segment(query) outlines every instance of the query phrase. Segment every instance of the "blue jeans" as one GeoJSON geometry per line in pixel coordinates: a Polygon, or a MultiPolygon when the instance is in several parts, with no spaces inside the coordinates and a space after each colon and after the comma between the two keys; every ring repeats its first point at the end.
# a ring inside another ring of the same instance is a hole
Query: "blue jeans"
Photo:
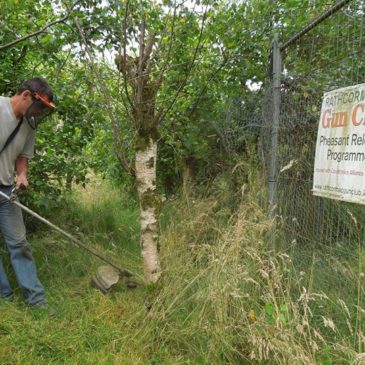
{"type": "MultiPolygon", "coordinates": [[[[0,229],[5,241],[10,256],[10,260],[18,283],[25,299],[30,305],[45,301],[45,296],[44,289],[37,276],[35,263],[29,246],[26,239],[26,232],[23,220],[22,212],[20,208],[0,195],[0,229]]],[[[2,260],[0,255],[0,298],[11,298],[13,293],[4,268],[2,260]]],[[[0,191],[8,195],[11,193],[12,187],[0,187],[0,191]]]]}

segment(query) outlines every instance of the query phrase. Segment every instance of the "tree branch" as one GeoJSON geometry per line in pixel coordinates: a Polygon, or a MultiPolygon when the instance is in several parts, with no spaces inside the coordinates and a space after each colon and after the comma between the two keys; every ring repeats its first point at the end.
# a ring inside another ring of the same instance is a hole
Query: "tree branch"
{"type": "Polygon", "coordinates": [[[185,86],[192,70],[194,66],[200,46],[202,39],[205,23],[207,16],[208,6],[207,6],[203,15],[203,19],[200,31],[198,42],[196,47],[194,51],[193,59],[192,60],[189,69],[188,69],[184,79],[181,83],[173,98],[173,100],[169,106],[167,107],[165,111],[162,109],[159,114],[157,120],[159,125],[164,119],[168,113],[172,108],[176,102],[179,95],[185,86]]]}
{"type": "MultiPolygon", "coordinates": [[[[124,78],[124,84],[126,96],[129,103],[132,109],[132,113],[136,112],[135,111],[135,107],[134,103],[133,103],[128,90],[127,77],[127,49],[126,51],[127,45],[127,21],[129,6],[129,0],[126,1],[126,6],[123,24],[123,31],[124,35],[123,46],[123,54],[124,70],[123,74],[124,78]]],[[[121,58],[120,61],[121,63],[121,58]]]]}
{"type": "MultiPolygon", "coordinates": [[[[174,10],[170,35],[170,39],[168,47],[168,49],[166,57],[165,62],[157,79],[155,83],[156,85],[156,89],[159,89],[163,81],[164,76],[170,60],[171,51],[174,37],[175,23],[176,19],[176,15],[178,6],[176,4],[176,0],[174,2],[174,10]]],[[[161,37],[161,41],[162,43],[163,36],[161,37]]],[[[161,42],[160,46],[161,48],[162,44],[161,42]]]]}
{"type": "Polygon", "coordinates": [[[39,30],[22,37],[19,38],[7,44],[0,46],[0,51],[6,50],[7,49],[23,41],[38,35],[42,33],[47,29],[56,24],[64,22],[71,14],[74,8],[81,0],[76,0],[71,6],[66,13],[65,16],[59,19],[46,24],[44,27],[39,30]]]}
{"type": "Polygon", "coordinates": [[[194,102],[191,108],[190,109],[189,116],[191,116],[195,110],[201,98],[204,94],[208,87],[208,86],[210,83],[221,70],[226,64],[228,62],[228,58],[227,56],[223,54],[223,60],[219,67],[209,75],[207,82],[203,85],[203,87],[194,102]]]}
{"type": "Polygon", "coordinates": [[[114,112],[111,106],[111,102],[112,98],[100,74],[97,69],[92,55],[89,49],[82,29],[79,23],[77,17],[75,20],[76,27],[77,27],[83,42],[85,46],[85,49],[88,55],[91,68],[94,73],[99,84],[100,89],[106,103],[106,109],[109,115],[110,120],[113,131],[113,137],[115,144],[117,157],[121,165],[124,170],[132,175],[135,174],[134,170],[130,165],[121,152],[122,149],[120,139],[121,132],[117,121],[114,116],[114,112]]]}
{"type": "MultiPolygon", "coordinates": [[[[209,84],[222,69],[225,66],[229,59],[228,56],[227,56],[223,54],[223,60],[219,67],[210,74],[207,79],[200,92],[193,102],[188,114],[190,118],[191,117],[203,95],[207,89],[209,84]]],[[[172,135],[174,135],[176,140],[181,141],[179,142],[184,143],[183,139],[177,134],[175,129],[169,127],[169,126],[163,124],[160,126],[172,135]]],[[[160,140],[163,138],[161,136],[160,140]]]]}
{"type": "MultiPolygon", "coordinates": [[[[141,22],[140,26],[139,49],[139,56],[137,72],[137,83],[136,96],[135,94],[136,100],[136,112],[138,116],[136,122],[139,123],[141,122],[142,114],[142,107],[143,89],[145,84],[145,80],[143,76],[143,62],[145,55],[145,37],[146,23],[144,10],[143,10],[141,22]]],[[[141,126],[137,124],[137,127],[140,128],[141,126]]]]}

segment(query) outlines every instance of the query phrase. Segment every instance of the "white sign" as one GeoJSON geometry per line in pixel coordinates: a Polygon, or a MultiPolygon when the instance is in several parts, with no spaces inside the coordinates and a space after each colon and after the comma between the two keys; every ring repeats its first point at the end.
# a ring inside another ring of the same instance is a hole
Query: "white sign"
{"type": "Polygon", "coordinates": [[[314,168],[313,191],[314,195],[351,202],[365,204],[365,84],[353,86],[339,89],[324,94],[318,130],[314,168]]]}

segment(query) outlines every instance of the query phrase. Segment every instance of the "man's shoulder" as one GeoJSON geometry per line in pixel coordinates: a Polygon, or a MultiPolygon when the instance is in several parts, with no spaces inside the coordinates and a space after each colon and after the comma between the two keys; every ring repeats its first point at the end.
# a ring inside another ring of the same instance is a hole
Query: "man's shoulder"
{"type": "Polygon", "coordinates": [[[10,98],[5,96],[0,96],[0,105],[1,107],[8,106],[10,103],[10,98]]]}

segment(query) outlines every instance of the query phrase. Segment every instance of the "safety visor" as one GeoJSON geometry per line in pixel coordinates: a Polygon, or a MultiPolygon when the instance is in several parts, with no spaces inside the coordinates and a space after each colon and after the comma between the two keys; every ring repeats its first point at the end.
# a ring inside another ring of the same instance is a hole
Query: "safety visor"
{"type": "Polygon", "coordinates": [[[36,129],[40,122],[52,113],[56,109],[55,105],[46,98],[42,96],[37,92],[33,92],[32,97],[33,103],[30,105],[25,114],[25,117],[29,124],[33,129],[36,129]]]}

